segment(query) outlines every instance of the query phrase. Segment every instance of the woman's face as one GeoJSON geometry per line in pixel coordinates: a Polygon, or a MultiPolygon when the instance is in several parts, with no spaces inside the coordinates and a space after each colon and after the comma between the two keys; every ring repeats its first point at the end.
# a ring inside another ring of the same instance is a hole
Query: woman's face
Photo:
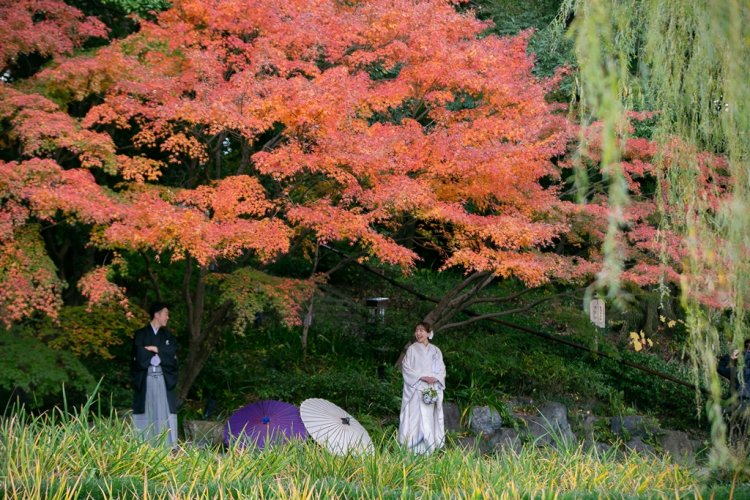
{"type": "Polygon", "coordinates": [[[416,341],[425,344],[427,344],[429,340],[429,332],[422,325],[418,325],[415,330],[415,337],[416,341]]]}

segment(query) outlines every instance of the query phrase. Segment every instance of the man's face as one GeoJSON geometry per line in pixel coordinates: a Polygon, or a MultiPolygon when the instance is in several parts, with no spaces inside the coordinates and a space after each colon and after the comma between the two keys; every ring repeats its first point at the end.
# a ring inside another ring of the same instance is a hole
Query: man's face
{"type": "Polygon", "coordinates": [[[169,320],[169,312],[168,308],[163,308],[163,309],[154,314],[154,322],[159,328],[166,327],[169,320]]]}

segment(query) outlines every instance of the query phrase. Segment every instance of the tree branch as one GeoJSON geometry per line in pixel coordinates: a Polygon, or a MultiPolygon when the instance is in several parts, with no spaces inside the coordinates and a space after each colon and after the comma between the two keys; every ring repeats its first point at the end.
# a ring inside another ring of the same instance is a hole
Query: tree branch
{"type": "Polygon", "coordinates": [[[207,266],[201,266],[199,269],[199,273],[194,294],[193,315],[190,319],[195,332],[201,331],[201,326],[205,303],[205,277],[208,272],[207,266]]]}
{"type": "Polygon", "coordinates": [[[151,266],[150,260],[145,252],[141,250],[140,253],[143,258],[145,262],[146,270],[150,280],[155,288],[157,299],[158,302],[163,302],[163,298],[158,278],[151,266]]]}
{"type": "Polygon", "coordinates": [[[283,131],[278,134],[265,143],[261,148],[262,151],[269,151],[280,141],[283,136],[283,131]]]}
{"type": "Polygon", "coordinates": [[[453,288],[445,297],[452,297],[458,295],[463,290],[469,286],[473,286],[472,283],[478,280],[483,278],[490,273],[486,271],[479,271],[475,272],[467,278],[456,287],[453,288]]]}
{"type": "Polygon", "coordinates": [[[228,300],[223,303],[219,307],[213,314],[210,319],[207,323],[204,330],[209,332],[214,330],[226,317],[228,313],[231,310],[232,302],[228,300]]]}
{"type": "Polygon", "coordinates": [[[480,271],[474,273],[443,297],[434,309],[427,316],[424,320],[430,323],[435,331],[440,330],[442,322],[446,321],[460,311],[463,307],[464,302],[491,283],[495,278],[493,274],[486,271],[480,271]]]}
{"type": "Polygon", "coordinates": [[[185,273],[183,279],[183,283],[182,290],[184,299],[185,299],[189,322],[193,315],[193,310],[194,310],[192,297],[190,293],[190,285],[192,274],[192,258],[188,254],[185,259],[186,268],[185,273]]]}
{"type": "Polygon", "coordinates": [[[216,135],[217,143],[214,149],[215,175],[216,180],[221,178],[222,153],[223,154],[222,147],[223,149],[223,144],[227,136],[227,131],[223,131],[216,135]]]}
{"type": "MultiPolygon", "coordinates": [[[[341,268],[360,257],[362,255],[361,253],[354,256],[349,256],[341,260],[335,265],[330,269],[323,273],[325,276],[329,276],[341,268]]],[[[320,245],[324,247],[326,245],[320,245]]]]}
{"type": "Polygon", "coordinates": [[[509,302],[518,298],[534,290],[536,290],[539,288],[527,288],[521,291],[510,295],[499,297],[480,297],[467,301],[464,305],[464,307],[469,307],[473,305],[479,304],[494,303],[500,303],[509,302]]]}
{"type": "Polygon", "coordinates": [[[480,320],[500,317],[527,311],[551,300],[583,291],[586,288],[581,288],[572,290],[546,297],[521,307],[491,313],[483,314],[473,313],[477,315],[463,321],[445,324],[435,331],[442,331],[466,325],[480,320]]]}

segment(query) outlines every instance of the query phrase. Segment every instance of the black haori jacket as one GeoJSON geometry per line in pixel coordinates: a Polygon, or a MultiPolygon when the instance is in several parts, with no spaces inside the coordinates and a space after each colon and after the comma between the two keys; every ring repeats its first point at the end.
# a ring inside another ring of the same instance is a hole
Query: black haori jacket
{"type": "Polygon", "coordinates": [[[150,363],[154,353],[146,349],[145,346],[153,345],[158,347],[160,362],[166,387],[168,401],[170,413],[177,413],[177,404],[175,390],[178,378],[178,369],[176,356],[177,348],[176,339],[164,328],[160,328],[155,335],[151,326],[147,324],[144,328],[137,330],[134,334],[132,350],[131,373],[131,379],[134,389],[134,396],[132,409],[134,414],[140,414],[145,413],[146,390],[146,380],[150,363]]]}

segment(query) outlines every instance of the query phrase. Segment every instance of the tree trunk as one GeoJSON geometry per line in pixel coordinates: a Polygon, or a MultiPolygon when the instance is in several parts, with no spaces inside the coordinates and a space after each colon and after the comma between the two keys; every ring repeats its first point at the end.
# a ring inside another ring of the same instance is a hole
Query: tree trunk
{"type": "Polygon", "coordinates": [[[303,358],[306,358],[307,353],[308,341],[308,335],[309,329],[312,323],[313,316],[314,310],[314,306],[315,290],[313,293],[308,304],[307,311],[304,318],[303,328],[301,340],[302,347],[303,353],[303,358]]]}
{"type": "Polygon", "coordinates": [[[191,286],[193,265],[188,256],[185,276],[183,284],[183,292],[187,307],[188,315],[188,351],[186,359],[182,366],[178,388],[178,398],[181,402],[186,398],[193,384],[197,378],[213,350],[220,332],[220,328],[231,309],[231,302],[225,302],[215,311],[211,319],[204,327],[203,320],[205,309],[205,279],[209,271],[207,266],[201,266],[196,281],[195,287],[191,294],[191,286]]]}
{"type": "MultiPolygon", "coordinates": [[[[306,358],[308,342],[308,333],[313,319],[314,309],[315,289],[310,298],[304,320],[301,341],[303,353],[303,358],[306,358]]],[[[318,267],[320,252],[320,243],[318,240],[315,247],[315,254],[313,266],[310,277],[314,277],[318,267]]]]}
{"type": "Polygon", "coordinates": [[[236,173],[237,175],[249,173],[250,171],[250,165],[251,149],[246,139],[243,136],[240,141],[241,141],[241,158],[239,167],[236,173]]]}

